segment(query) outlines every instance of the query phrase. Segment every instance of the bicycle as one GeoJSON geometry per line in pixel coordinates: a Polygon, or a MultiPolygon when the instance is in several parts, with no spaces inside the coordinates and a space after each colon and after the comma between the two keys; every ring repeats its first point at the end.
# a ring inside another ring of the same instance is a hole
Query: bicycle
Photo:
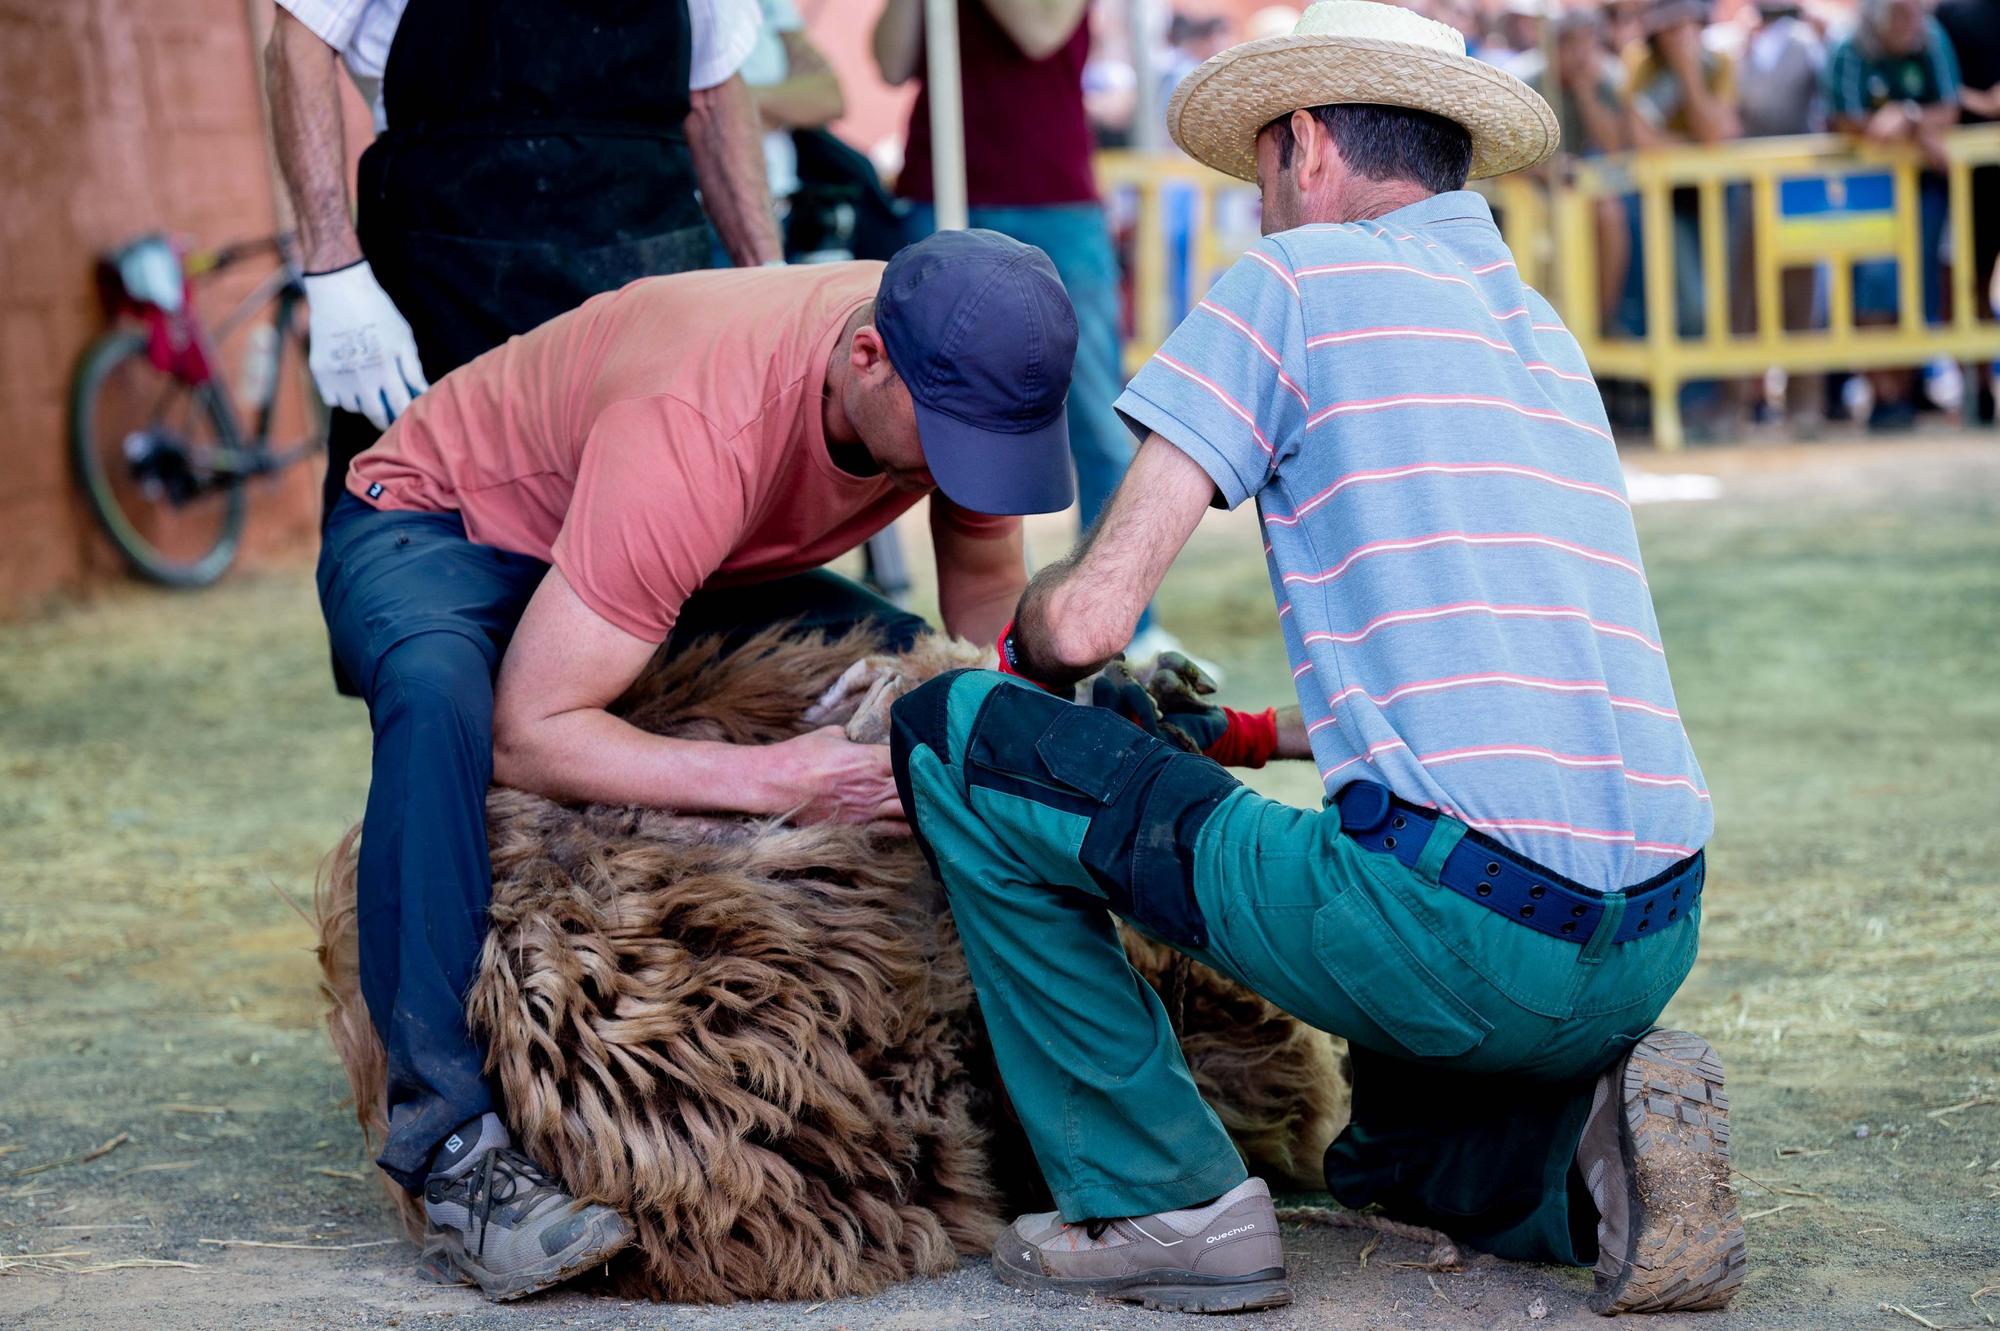
{"type": "Polygon", "coordinates": [[[304,290],[289,236],[281,235],[183,254],[165,235],[144,235],[104,257],[99,276],[118,325],[85,348],[72,380],[69,427],[72,462],[99,524],[135,571],[166,585],[195,588],[216,581],[236,557],[248,513],[248,481],[289,468],[325,446],[327,413],[309,377],[304,290]],[[205,327],[194,307],[195,288],[243,261],[270,252],[281,260],[212,330],[205,327]],[[288,346],[295,348],[304,383],[307,439],[276,448],[270,439],[288,346]],[[269,307],[270,322],[250,329],[251,341],[234,395],[217,368],[217,347],[269,307]],[[253,413],[246,423],[235,398],[253,413]]]}

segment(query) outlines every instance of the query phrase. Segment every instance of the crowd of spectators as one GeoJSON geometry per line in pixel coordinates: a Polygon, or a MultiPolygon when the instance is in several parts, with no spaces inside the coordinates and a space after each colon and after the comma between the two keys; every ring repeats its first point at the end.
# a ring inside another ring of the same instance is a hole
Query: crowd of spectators
{"type": "MultiPolygon", "coordinates": [[[[1940,135],[1954,123],[2000,119],[2000,0],[1567,0],[1409,0],[1410,6],[1461,31],[1470,51],[1516,74],[1556,104],[1566,152],[1586,158],[1633,148],[1715,145],[1741,139],[1831,132],[1877,143],[1908,143],[1940,166],[1940,135]]],[[[1764,383],[1693,386],[1682,408],[1695,434],[1731,432],[1747,412],[1781,415],[1801,432],[1865,404],[1871,428],[1905,428],[1929,399],[1911,371],[1877,372],[1862,376],[1794,376],[1767,402],[1764,383]]],[[[1754,326],[1748,189],[1729,189],[1730,309],[1705,309],[1697,199],[1689,190],[1674,200],[1675,307],[1669,314],[1682,336],[1699,335],[1714,317],[1743,332],[1754,326]]],[[[1920,186],[1924,318],[1944,317],[1947,252],[1970,257],[1984,314],[2000,243],[2000,168],[1974,173],[1974,236],[1948,244],[1943,177],[1929,171],[1920,186]]],[[[1178,80],[1220,46],[1289,30],[1299,9],[1278,4],[1240,22],[1241,9],[1178,8],[1156,40],[1154,115],[1161,114],[1178,80]]],[[[1100,146],[1126,146],[1147,139],[1135,131],[1136,88],[1123,0],[1101,0],[1093,9],[1096,39],[1084,75],[1091,124],[1100,146]]],[[[1646,321],[1636,200],[1610,199],[1599,210],[1601,318],[1612,334],[1643,335],[1646,321]]],[[[1886,260],[1856,264],[1852,285],[1857,323],[1893,323],[1899,318],[1897,265],[1886,260]]],[[[1829,282],[1824,269],[1784,272],[1779,317],[1789,331],[1824,326],[1829,282]]],[[[1979,420],[1993,420],[1992,377],[1982,371],[1974,407],[1979,420]]]]}

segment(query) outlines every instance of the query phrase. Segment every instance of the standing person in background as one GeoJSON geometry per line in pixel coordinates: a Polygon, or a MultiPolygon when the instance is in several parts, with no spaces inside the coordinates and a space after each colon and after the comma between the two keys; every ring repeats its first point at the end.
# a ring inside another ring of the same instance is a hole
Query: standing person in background
{"type": "MultiPolygon", "coordinates": [[[[1913,144],[1934,169],[1944,166],[1942,135],[1958,119],[1959,72],[1951,45],[1940,25],[1926,14],[1919,0],[1863,0],[1854,29],[1833,44],[1826,67],[1826,96],[1830,128],[1880,145],[1913,144]]],[[[1943,181],[1933,169],[1920,179],[1921,281],[1925,319],[1935,322],[1941,315],[1942,293],[1939,264],[1946,208],[1943,181]]],[[[1854,268],[1855,323],[1885,325],[1897,322],[1898,278],[1893,258],[1857,263],[1854,268]]],[[[1906,368],[1868,372],[1875,398],[1867,426],[1874,431],[1906,430],[1915,424],[1915,374],[1906,368]]]]}
{"type": "MultiPolygon", "coordinates": [[[[1091,135],[1084,105],[1083,74],[1091,44],[1084,0],[957,0],[966,170],[971,226],[998,231],[1039,248],[1050,257],[1075,308],[1079,333],[1069,400],[1070,438],[1082,525],[1093,525],[1131,462],[1135,445],[1111,407],[1123,384],[1118,340],[1119,274],[1091,163],[1091,135]]],[[[893,86],[926,78],[921,0],[887,0],[873,32],[873,52],[882,77],[893,86]]],[[[912,109],[898,193],[914,202],[913,233],[923,235],[935,229],[929,87],[923,86],[912,109]]],[[[1128,654],[1141,660],[1181,645],[1156,622],[1150,605],[1139,620],[1128,654]]]]}
{"type": "MultiPolygon", "coordinates": [[[[1629,147],[1625,118],[1625,71],[1621,62],[1606,45],[1604,18],[1593,9],[1573,9],[1557,18],[1555,47],[1556,81],[1562,91],[1558,113],[1562,152],[1590,158],[1629,147]]],[[[1600,317],[1607,325],[1612,321],[1629,271],[1631,238],[1623,199],[1608,196],[1597,203],[1600,317]]],[[[1549,99],[1550,87],[1545,54],[1539,49],[1523,52],[1510,70],[1537,93],[1549,99]]]]}
{"type": "Polygon", "coordinates": [[[1818,32],[1804,16],[1799,0],[1759,0],[1755,10],[1758,22],[1745,41],[1739,82],[1739,117],[1745,137],[1768,137],[1817,133],[1824,128],[1824,106],[1820,93],[1820,82],[1826,59],[1826,47],[1818,32]]]}
{"type": "MultiPolygon", "coordinates": [[[[1824,128],[1824,105],[1819,92],[1827,51],[1818,31],[1804,18],[1798,0],[1759,0],[1755,10],[1758,22],[1745,41],[1739,85],[1739,115],[1746,138],[1784,136],[1818,133],[1824,128]]],[[[1754,330],[1752,250],[1754,231],[1746,200],[1740,190],[1731,190],[1731,227],[1737,243],[1732,291],[1732,323],[1736,332],[1747,333],[1754,330]]],[[[1787,331],[1804,331],[1817,325],[1818,270],[1790,268],[1781,273],[1781,326],[1787,331]]],[[[1808,438],[1819,434],[1825,393],[1823,376],[1800,372],[1787,375],[1785,389],[1787,419],[1794,434],[1808,438]]]]}
{"type": "MultiPolygon", "coordinates": [[[[1736,109],[1736,65],[1719,43],[1707,39],[1712,6],[1705,0],[1650,0],[1640,15],[1646,39],[1625,52],[1628,75],[1628,135],[1634,148],[1716,144],[1741,137],[1742,130],[1736,109]]],[[[1697,193],[1692,189],[1678,189],[1673,198],[1675,309],[1671,312],[1679,337],[1698,336],[1710,318],[1726,318],[1727,310],[1705,310],[1697,193]]],[[[1731,431],[1733,411],[1730,394],[1713,380],[1686,384],[1680,402],[1691,438],[1717,438],[1731,431]]],[[[1668,318],[1670,312],[1646,309],[1646,320],[1668,318]]]]}
{"type": "Polygon", "coordinates": [[[1159,79],[1156,105],[1164,125],[1165,109],[1174,91],[1185,77],[1208,59],[1231,44],[1229,20],[1221,15],[1175,11],[1168,27],[1168,50],[1159,79]]]}
{"type": "MultiPolygon", "coordinates": [[[[1949,38],[1960,70],[1958,97],[1962,119],[1967,123],[2000,123],[2000,0],[1941,0],[1935,18],[1949,38]]],[[[1975,168],[1972,174],[1973,235],[1971,240],[1974,300],[1981,318],[1994,317],[1996,301],[1991,293],[2000,252],[2000,166],[1989,165],[1975,168]]],[[[1971,419],[1991,425],[1996,419],[1993,365],[1980,365],[1978,393],[1971,419]]],[[[1961,255],[1965,248],[1962,240],[1957,247],[1961,255]]]]}
{"type": "Polygon", "coordinates": [[[739,73],[749,86],[763,130],[763,148],[770,195],[781,221],[800,186],[798,155],[793,131],[823,129],[841,116],[846,106],[836,73],[810,37],[792,0],[757,0],[763,25],[739,73]]]}
{"type": "Polygon", "coordinates": [[[435,378],[593,296],[642,276],[706,267],[710,261],[710,220],[738,264],[781,261],[751,100],[738,70],[757,35],[757,0],[677,0],[641,7],[601,0],[547,6],[506,0],[329,0],[281,0],[266,55],[275,148],[296,215],[310,309],[313,376],[333,412],[324,511],[342,494],[349,462],[435,378]],[[361,157],[357,208],[351,206],[336,64],[343,61],[372,111],[377,137],[361,157]]]}
{"type": "Polygon", "coordinates": [[[1088,20],[1091,35],[1090,54],[1082,76],[1086,115],[1096,147],[1100,149],[1130,148],[1134,142],[1137,98],[1137,75],[1132,53],[1132,40],[1123,3],[1099,3],[1089,5],[1088,20]]]}

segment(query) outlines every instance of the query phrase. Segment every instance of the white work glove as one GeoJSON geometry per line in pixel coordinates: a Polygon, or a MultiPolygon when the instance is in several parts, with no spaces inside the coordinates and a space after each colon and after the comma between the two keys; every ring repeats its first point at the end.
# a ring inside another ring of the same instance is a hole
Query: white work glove
{"type": "Polygon", "coordinates": [[[366,259],[335,270],[304,276],[310,316],[310,369],[320,395],[328,405],[364,415],[378,430],[384,429],[428,386],[410,327],[376,280],[366,259]]]}

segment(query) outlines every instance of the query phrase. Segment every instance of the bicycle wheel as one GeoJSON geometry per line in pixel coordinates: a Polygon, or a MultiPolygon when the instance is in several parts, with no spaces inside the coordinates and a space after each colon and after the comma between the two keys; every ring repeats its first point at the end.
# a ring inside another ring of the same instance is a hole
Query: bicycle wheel
{"type": "Polygon", "coordinates": [[[70,418],[72,462],[99,524],[134,570],[166,585],[189,587],[211,584],[229,567],[239,547],[247,510],[247,494],[239,476],[215,467],[216,452],[234,443],[235,425],[216,384],[192,386],[156,369],[148,360],[146,336],[131,330],[108,333],[88,347],[73,379],[70,418]]]}

